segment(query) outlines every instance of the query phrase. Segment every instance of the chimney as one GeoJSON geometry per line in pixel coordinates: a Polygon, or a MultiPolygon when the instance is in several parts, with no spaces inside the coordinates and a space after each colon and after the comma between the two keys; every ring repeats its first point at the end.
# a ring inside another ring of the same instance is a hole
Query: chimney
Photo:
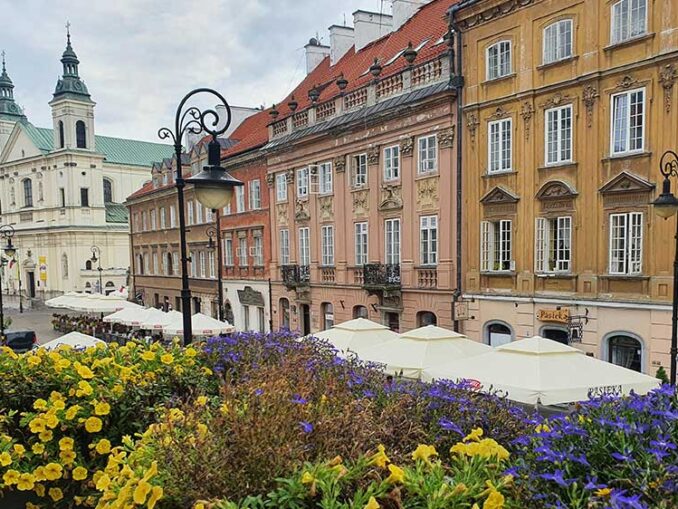
{"type": "Polygon", "coordinates": [[[329,27],[330,37],[330,64],[333,65],[337,63],[350,49],[355,44],[355,36],[353,28],[339,25],[333,25],[329,27]]]}
{"type": "Polygon", "coordinates": [[[308,43],[304,46],[306,57],[306,71],[308,75],[322,62],[324,58],[330,54],[330,47],[321,45],[317,38],[311,38],[308,43]]]}
{"type": "Polygon", "coordinates": [[[356,52],[363,48],[370,43],[391,32],[393,20],[393,16],[360,10],[358,10],[353,13],[354,20],[355,40],[355,48],[356,52]]]}
{"type": "Polygon", "coordinates": [[[421,6],[425,5],[432,0],[392,0],[393,28],[394,31],[398,30],[405,23],[419,10],[421,6]]]}

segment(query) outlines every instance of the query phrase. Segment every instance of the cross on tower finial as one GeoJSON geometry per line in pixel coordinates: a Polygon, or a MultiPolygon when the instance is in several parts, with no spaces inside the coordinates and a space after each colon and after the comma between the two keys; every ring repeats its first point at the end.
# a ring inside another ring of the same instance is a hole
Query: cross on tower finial
{"type": "Polygon", "coordinates": [[[0,52],[2,59],[2,71],[5,72],[6,72],[5,58],[6,55],[5,50],[2,50],[2,52],[0,52]]]}
{"type": "Polygon", "coordinates": [[[67,29],[67,35],[68,43],[70,43],[70,28],[71,26],[70,21],[67,21],[66,25],[65,25],[67,29]]]}

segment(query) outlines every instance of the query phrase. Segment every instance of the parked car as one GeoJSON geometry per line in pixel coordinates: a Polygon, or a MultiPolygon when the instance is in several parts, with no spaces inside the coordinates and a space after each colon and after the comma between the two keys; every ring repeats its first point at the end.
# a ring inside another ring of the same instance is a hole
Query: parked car
{"type": "Polygon", "coordinates": [[[35,331],[25,330],[23,331],[6,331],[5,334],[6,340],[5,344],[15,352],[18,353],[24,353],[30,351],[37,345],[38,341],[35,331]]]}

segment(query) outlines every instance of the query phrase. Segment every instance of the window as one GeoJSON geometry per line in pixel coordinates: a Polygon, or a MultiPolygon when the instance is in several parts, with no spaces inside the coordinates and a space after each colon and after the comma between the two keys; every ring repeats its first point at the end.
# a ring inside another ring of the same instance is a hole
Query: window
{"type": "Polygon", "coordinates": [[[162,183],[163,185],[167,185],[169,181],[169,178],[168,173],[164,172],[162,176],[162,183]]]}
{"type": "Polygon", "coordinates": [[[91,260],[87,259],[85,263],[85,270],[92,270],[92,264],[91,260]]]}
{"type": "Polygon", "coordinates": [[[261,208],[261,198],[260,179],[254,179],[249,182],[249,208],[252,210],[257,210],[261,208]]]}
{"type": "Polygon", "coordinates": [[[153,208],[150,212],[150,216],[151,228],[153,231],[157,230],[157,210],[153,208]]]}
{"type": "Polygon", "coordinates": [[[332,225],[325,225],[321,227],[321,245],[322,261],[322,265],[327,266],[334,266],[334,230],[332,225]]]}
{"type": "Polygon", "coordinates": [[[65,147],[65,143],[64,126],[63,121],[59,121],[58,125],[59,135],[59,145],[60,149],[65,147]]]}
{"type": "Polygon", "coordinates": [[[31,179],[23,179],[24,202],[24,207],[33,207],[33,198],[32,183],[31,179]]]}
{"type": "Polygon", "coordinates": [[[644,88],[612,95],[612,145],[611,150],[612,154],[617,154],[629,152],[642,151],[644,147],[644,88]]]}
{"type": "Polygon", "coordinates": [[[309,192],[309,168],[308,167],[297,170],[297,197],[302,198],[308,196],[309,192]]]}
{"type": "Polygon", "coordinates": [[[610,214],[610,221],[609,269],[609,274],[617,274],[636,275],[642,273],[643,213],[637,212],[624,214],[610,214]]]}
{"type": "Polygon", "coordinates": [[[232,213],[231,204],[230,202],[225,206],[224,206],[222,210],[224,215],[229,215],[232,213]]]}
{"type": "Polygon", "coordinates": [[[216,276],[215,252],[212,250],[208,252],[208,260],[209,274],[209,278],[214,279],[216,276]]]}
{"type": "Polygon", "coordinates": [[[546,218],[536,218],[536,228],[535,271],[539,273],[570,272],[571,268],[571,236],[572,232],[571,217],[546,218]]]}
{"type": "Polygon", "coordinates": [[[141,215],[142,225],[142,231],[148,231],[148,217],[146,211],[142,211],[141,215]]]}
{"type": "Polygon", "coordinates": [[[89,197],[88,188],[80,188],[80,196],[81,206],[84,207],[89,207],[89,197]]]}
{"type": "Polygon", "coordinates": [[[332,162],[326,162],[318,165],[319,179],[319,194],[331,194],[333,190],[332,162]]]}
{"type": "Polygon", "coordinates": [[[400,263],[400,219],[387,219],[385,222],[385,249],[386,259],[385,261],[387,265],[396,265],[400,263]]]}
{"type": "Polygon", "coordinates": [[[283,202],[287,200],[287,178],[285,173],[280,173],[276,175],[276,200],[279,202],[283,202]]]}
{"type": "Polygon", "coordinates": [[[310,266],[310,231],[309,227],[303,227],[298,229],[299,235],[299,264],[302,266],[310,266]]]}
{"type": "Polygon", "coordinates": [[[68,279],[69,275],[69,271],[68,258],[67,254],[63,253],[61,259],[62,275],[62,279],[68,279]]]}
{"type": "Polygon", "coordinates": [[[205,252],[202,250],[199,254],[200,264],[200,277],[204,279],[207,275],[207,268],[205,252]]]}
{"type": "Polygon", "coordinates": [[[290,307],[289,300],[285,298],[281,298],[279,301],[280,319],[280,327],[288,329],[290,328],[290,307]]]}
{"type": "Polygon", "coordinates": [[[437,241],[438,225],[437,216],[424,216],[420,218],[420,257],[422,265],[437,265],[437,260],[438,249],[437,241]]]}
{"type": "Polygon", "coordinates": [[[214,215],[212,210],[207,208],[205,208],[205,222],[208,223],[212,223],[214,220],[214,215]]]}
{"type": "Polygon", "coordinates": [[[239,237],[239,248],[238,252],[239,264],[240,267],[247,267],[249,264],[248,256],[248,252],[247,237],[239,237]]]}
{"type": "Polygon", "coordinates": [[[437,319],[436,315],[432,312],[428,311],[421,311],[417,313],[417,326],[420,327],[431,325],[437,325],[437,319]]]}
{"type": "Polygon", "coordinates": [[[174,205],[170,206],[170,227],[175,229],[176,225],[176,210],[174,205]]]}
{"type": "Polygon", "coordinates": [[[279,233],[280,233],[279,241],[280,243],[280,265],[289,265],[290,261],[290,255],[289,234],[289,230],[285,229],[281,229],[279,233]]]}
{"type": "Polygon", "coordinates": [[[194,214],[193,201],[189,200],[186,205],[187,215],[187,225],[193,225],[194,223],[194,214]]]}
{"type": "Polygon", "coordinates": [[[240,213],[245,211],[245,193],[244,186],[235,186],[236,206],[236,213],[240,213]]]}
{"type": "Polygon", "coordinates": [[[233,242],[232,238],[226,238],[224,241],[224,252],[225,262],[224,262],[226,266],[234,266],[233,251],[233,242]]]}
{"type": "Polygon", "coordinates": [[[512,220],[501,220],[492,222],[486,221],[481,222],[481,271],[505,271],[514,270],[512,266],[512,220]]]}
{"type": "Polygon", "coordinates": [[[608,338],[608,346],[609,350],[608,354],[609,362],[633,370],[640,372],[642,371],[642,352],[643,348],[641,342],[632,337],[624,335],[616,335],[608,338]]]}
{"type": "Polygon", "coordinates": [[[195,223],[197,224],[201,224],[204,222],[203,219],[203,206],[200,202],[196,200],[195,205],[195,223]]]}
{"type": "Polygon", "coordinates": [[[489,162],[488,173],[495,173],[507,171],[511,171],[512,167],[512,118],[490,122],[488,125],[489,133],[488,140],[489,162]]]}
{"type": "Polygon", "coordinates": [[[179,273],[179,253],[175,251],[172,255],[173,273],[178,275],[179,273]]]}
{"type": "Polygon", "coordinates": [[[400,164],[399,145],[384,148],[384,181],[398,180],[400,176],[399,172],[400,164]]]}
{"type": "Polygon", "coordinates": [[[253,238],[254,244],[254,256],[253,262],[254,266],[260,267],[264,265],[263,256],[263,240],[261,234],[255,234],[253,238]]]}
{"type": "Polygon", "coordinates": [[[418,173],[421,174],[433,172],[437,171],[437,142],[435,134],[430,136],[422,137],[418,139],[418,152],[419,156],[418,163],[418,173]]]}
{"type": "Polygon", "coordinates": [[[356,187],[365,186],[367,183],[367,154],[360,154],[352,157],[351,159],[352,187],[356,187]]]}
{"type": "Polygon", "coordinates": [[[146,253],[143,256],[143,266],[147,274],[151,274],[152,272],[150,266],[150,260],[149,255],[150,254],[146,253]]]}
{"type": "Polygon", "coordinates": [[[247,305],[243,305],[242,307],[243,311],[244,323],[244,328],[245,332],[250,330],[250,325],[249,306],[247,305]]]}
{"type": "Polygon", "coordinates": [[[611,42],[614,44],[628,40],[646,33],[647,27],[647,0],[620,0],[612,6],[611,42]]]}
{"type": "Polygon", "coordinates": [[[152,255],[153,267],[153,273],[156,274],[160,274],[160,268],[158,264],[158,255],[155,251],[152,255]]]}
{"type": "Polygon", "coordinates": [[[197,277],[198,267],[198,262],[197,253],[190,251],[188,254],[190,261],[190,277],[195,278],[197,277]]]}
{"type": "Polygon", "coordinates": [[[66,188],[59,188],[60,207],[63,208],[66,206],[65,189],[66,188]]]}
{"type": "Polygon", "coordinates": [[[265,332],[265,311],[263,307],[257,307],[258,321],[258,329],[261,333],[265,332]]]}
{"type": "Polygon", "coordinates": [[[487,325],[486,330],[487,343],[492,347],[497,347],[511,342],[513,335],[511,330],[506,324],[494,322],[487,325]]]}
{"type": "Polygon", "coordinates": [[[76,122],[76,148],[87,148],[86,137],[86,127],[83,121],[80,120],[76,122]]]}
{"type": "Polygon", "coordinates": [[[321,303],[321,312],[323,323],[323,330],[327,330],[333,327],[334,325],[333,305],[330,303],[321,303]]]}
{"type": "Polygon", "coordinates": [[[501,41],[487,48],[487,80],[492,80],[506,76],[512,73],[511,56],[511,41],[501,41]]]}
{"type": "Polygon", "coordinates": [[[543,63],[546,64],[572,57],[572,19],[567,19],[556,22],[548,26],[544,29],[543,40],[543,63]]]}
{"type": "Polygon", "coordinates": [[[545,139],[546,164],[556,164],[572,161],[572,106],[568,105],[562,107],[545,110],[545,122],[546,126],[545,139]]]}
{"type": "Polygon", "coordinates": [[[354,319],[359,318],[363,318],[368,319],[369,315],[367,307],[360,305],[358,305],[353,307],[353,311],[352,315],[354,319]]]}
{"type": "Polygon", "coordinates": [[[355,262],[357,266],[364,265],[368,263],[368,222],[355,223],[355,262]]]}
{"type": "Polygon", "coordinates": [[[166,227],[166,211],[165,207],[161,207],[160,210],[160,227],[161,229],[165,229],[166,227]]]}
{"type": "Polygon", "coordinates": [[[169,275],[169,276],[173,275],[173,265],[172,254],[168,251],[165,256],[165,275],[169,275]]]}
{"type": "Polygon", "coordinates": [[[104,178],[103,181],[103,189],[104,203],[113,203],[113,199],[112,182],[111,180],[104,178]]]}

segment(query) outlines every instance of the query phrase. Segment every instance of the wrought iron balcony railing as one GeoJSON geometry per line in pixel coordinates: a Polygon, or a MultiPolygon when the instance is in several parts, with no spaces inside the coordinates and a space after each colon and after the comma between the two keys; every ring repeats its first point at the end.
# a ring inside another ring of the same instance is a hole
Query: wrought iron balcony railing
{"type": "Polygon", "coordinates": [[[283,265],[281,269],[283,283],[289,288],[294,288],[300,286],[304,286],[310,284],[310,267],[307,265],[299,266],[301,265],[283,265]]]}
{"type": "Polygon", "coordinates": [[[367,289],[371,289],[375,290],[400,288],[401,284],[400,264],[367,264],[363,266],[363,282],[362,286],[367,289]]]}

